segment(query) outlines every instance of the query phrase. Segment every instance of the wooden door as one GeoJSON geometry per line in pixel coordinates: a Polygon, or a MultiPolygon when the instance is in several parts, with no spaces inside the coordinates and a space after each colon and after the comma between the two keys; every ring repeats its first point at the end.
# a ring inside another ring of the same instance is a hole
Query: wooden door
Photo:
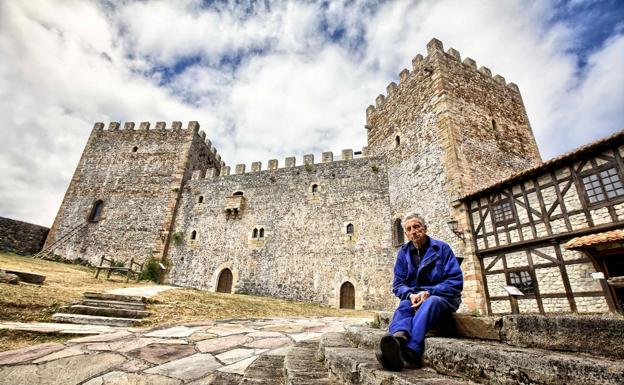
{"type": "Polygon", "coordinates": [[[232,287],[232,272],[228,269],[224,269],[220,274],[219,276],[217,288],[217,292],[224,293],[231,293],[232,287]]]}
{"type": "Polygon", "coordinates": [[[349,281],[342,284],[340,291],[340,308],[347,309],[355,309],[355,290],[353,285],[349,281]]]}

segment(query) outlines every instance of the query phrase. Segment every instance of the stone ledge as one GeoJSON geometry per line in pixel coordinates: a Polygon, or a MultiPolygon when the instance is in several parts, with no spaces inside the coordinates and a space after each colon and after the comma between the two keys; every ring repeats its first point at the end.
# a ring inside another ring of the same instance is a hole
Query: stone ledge
{"type": "MultiPolygon", "coordinates": [[[[432,330],[428,335],[437,336],[441,336],[484,339],[485,340],[501,340],[501,333],[502,321],[501,317],[492,317],[482,316],[478,317],[464,314],[453,313],[451,319],[443,324],[435,330],[432,330]]],[[[394,312],[380,311],[375,313],[374,325],[378,325],[382,329],[387,329],[392,318],[394,312]]]]}
{"type": "Polygon", "coordinates": [[[463,340],[443,338],[428,338],[425,342],[425,362],[440,373],[459,376],[482,383],[513,384],[549,384],[586,385],[592,384],[613,385],[624,383],[624,362],[577,353],[571,354],[552,352],[544,350],[513,347],[501,343],[470,340],[463,340]]]}
{"type": "Polygon", "coordinates": [[[559,350],[584,352],[618,358],[624,358],[624,319],[620,319],[596,316],[550,316],[528,315],[512,315],[503,317],[504,335],[508,344],[523,347],[530,347],[559,350]]]}

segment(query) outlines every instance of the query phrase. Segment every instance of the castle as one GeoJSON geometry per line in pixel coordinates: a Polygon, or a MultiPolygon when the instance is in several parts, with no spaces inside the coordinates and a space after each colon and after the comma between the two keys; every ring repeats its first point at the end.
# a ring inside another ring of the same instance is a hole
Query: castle
{"type": "MultiPolygon", "coordinates": [[[[98,263],[102,254],[120,260],[158,258],[166,268],[163,280],[172,284],[214,291],[249,293],[316,302],[345,308],[386,309],[394,306],[391,284],[396,251],[403,242],[401,219],[407,212],[418,211],[428,220],[428,234],[448,242],[462,261],[465,280],[462,310],[476,310],[489,313],[519,311],[562,311],[560,297],[571,303],[571,311],[606,311],[592,299],[607,300],[592,289],[587,301],[576,300],[570,288],[571,270],[563,294],[539,297],[525,289],[526,298],[510,298],[499,290],[505,283],[521,287],[526,283],[525,269],[537,283],[538,263],[520,260],[514,270],[503,252],[506,246],[517,254],[515,242],[538,241],[543,234],[552,243],[552,226],[543,224],[545,234],[534,229],[541,223],[526,206],[524,215],[514,208],[515,198],[497,198],[509,188],[515,195],[518,170],[534,170],[530,177],[544,169],[518,87],[466,57],[462,62],[459,52],[451,48],[445,52],[441,41],[434,39],[427,44],[427,56],[416,55],[411,68],[399,72],[399,84],[392,82],[366,111],[367,146],[360,151],[344,150],[339,156],[325,151],[318,160],[307,154],[299,166],[294,158],[286,158],[283,166],[273,158],[266,167],[255,161],[248,171],[243,163],[232,169],[223,162],[197,122],[171,124],[125,123],[95,124],[46,241],[56,255],[98,263]],[[516,234],[503,243],[498,234],[504,231],[516,234]],[[495,183],[510,176],[511,185],[495,183]]],[[[561,255],[548,262],[548,273],[566,274],[561,255]]],[[[587,257],[575,260],[574,267],[591,265],[587,257]]],[[[539,288],[559,278],[546,274],[539,288]]],[[[563,227],[570,232],[574,230],[569,220],[563,227]]],[[[551,198],[564,199],[560,191],[551,198]]],[[[539,252],[550,259],[548,250],[539,252]]],[[[596,224],[584,221],[588,229],[596,224]]],[[[587,269],[578,272],[585,279],[587,269]]]]}

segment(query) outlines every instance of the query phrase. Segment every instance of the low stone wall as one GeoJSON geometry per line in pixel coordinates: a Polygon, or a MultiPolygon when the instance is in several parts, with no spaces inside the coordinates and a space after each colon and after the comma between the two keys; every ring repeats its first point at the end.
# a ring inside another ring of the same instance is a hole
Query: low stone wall
{"type": "Polygon", "coordinates": [[[50,228],[2,217],[0,217],[0,250],[4,251],[8,251],[20,254],[34,254],[41,250],[50,228]]]}

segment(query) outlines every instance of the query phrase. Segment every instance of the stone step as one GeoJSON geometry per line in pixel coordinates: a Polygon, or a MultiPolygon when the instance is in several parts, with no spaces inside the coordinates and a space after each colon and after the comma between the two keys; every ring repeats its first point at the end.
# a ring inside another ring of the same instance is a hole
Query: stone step
{"type": "Polygon", "coordinates": [[[442,373],[460,376],[482,383],[491,384],[522,384],[615,385],[624,384],[624,361],[581,353],[567,353],[531,348],[521,348],[507,345],[502,343],[434,337],[426,340],[424,357],[426,364],[442,373]]]}
{"type": "Polygon", "coordinates": [[[105,300],[85,299],[81,299],[76,303],[87,306],[103,307],[120,309],[135,310],[145,310],[146,307],[144,303],[130,302],[117,301],[105,300]]]}
{"type": "Polygon", "coordinates": [[[140,319],[127,318],[107,317],[76,314],[57,313],[52,316],[53,321],[61,322],[83,324],[118,326],[137,326],[141,321],[140,319]]]}
{"type": "MultiPolygon", "coordinates": [[[[471,338],[504,342],[514,346],[587,353],[620,359],[624,358],[624,328],[624,319],[611,316],[586,316],[572,315],[548,316],[532,314],[510,315],[499,317],[479,317],[463,314],[454,314],[448,322],[444,323],[437,329],[428,334],[433,336],[471,338]]],[[[386,330],[392,316],[392,312],[376,312],[375,322],[381,329],[386,330]]]]}
{"type": "Polygon", "coordinates": [[[307,340],[298,342],[289,351],[286,355],[284,361],[285,385],[310,385],[314,384],[325,385],[339,385],[336,381],[330,378],[328,370],[324,366],[317,358],[317,352],[319,348],[319,340],[307,340]]]}
{"type": "Polygon", "coordinates": [[[328,333],[322,336],[319,346],[319,356],[323,357],[326,368],[330,371],[332,377],[339,383],[358,385],[449,385],[475,385],[471,381],[439,374],[430,368],[416,369],[407,369],[400,372],[392,372],[384,370],[375,358],[374,350],[370,349],[352,347],[344,334],[340,333],[328,333]]]}
{"type": "Polygon", "coordinates": [[[147,297],[137,296],[123,295],[107,293],[93,292],[85,292],[83,295],[84,298],[89,299],[101,300],[112,301],[130,302],[137,303],[147,303],[147,297]]]}
{"type": "Polygon", "coordinates": [[[284,385],[284,356],[263,355],[259,357],[246,369],[242,379],[240,380],[239,384],[244,385],[284,385]]]}
{"type": "Polygon", "coordinates": [[[144,318],[150,315],[149,311],[139,310],[133,310],[113,308],[78,305],[72,305],[70,306],[64,306],[60,308],[60,311],[65,313],[89,315],[107,317],[132,318],[144,318]]]}
{"type": "MultiPolygon", "coordinates": [[[[437,337],[430,337],[425,340],[425,350],[424,359],[426,364],[440,373],[456,376],[487,384],[517,384],[620,384],[624,383],[624,361],[585,353],[576,353],[555,352],[541,349],[517,347],[498,342],[437,337]]],[[[377,348],[379,339],[385,334],[385,330],[359,327],[348,327],[343,337],[350,345],[366,350],[377,348]]]]}

